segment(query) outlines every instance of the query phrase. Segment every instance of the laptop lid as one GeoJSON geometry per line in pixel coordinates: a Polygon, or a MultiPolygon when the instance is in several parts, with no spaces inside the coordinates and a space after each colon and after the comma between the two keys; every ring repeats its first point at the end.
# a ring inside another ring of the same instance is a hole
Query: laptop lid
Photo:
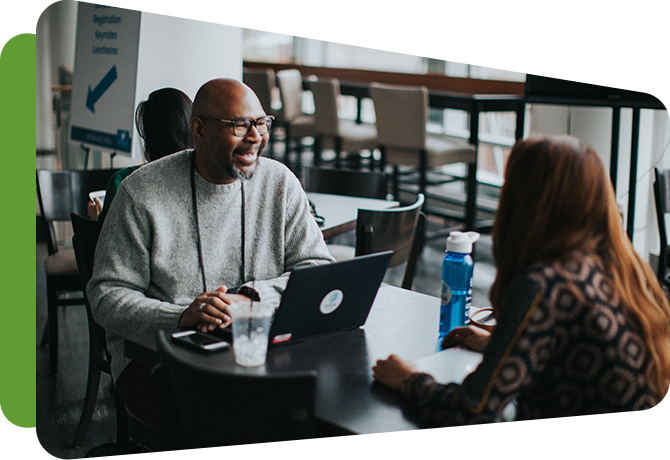
{"type": "Polygon", "coordinates": [[[394,251],[387,251],[329,264],[296,267],[292,271],[280,305],[275,314],[269,336],[269,346],[292,343],[306,339],[362,326],[366,321],[372,305],[394,251]]]}

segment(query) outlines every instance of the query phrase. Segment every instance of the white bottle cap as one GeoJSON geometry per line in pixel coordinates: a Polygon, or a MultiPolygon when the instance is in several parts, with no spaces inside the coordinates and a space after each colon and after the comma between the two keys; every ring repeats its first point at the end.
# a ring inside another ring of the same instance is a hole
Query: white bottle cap
{"type": "Polygon", "coordinates": [[[470,254],[472,251],[472,245],[480,238],[480,234],[476,232],[466,232],[452,231],[447,239],[447,251],[452,252],[466,254],[470,254]]]}

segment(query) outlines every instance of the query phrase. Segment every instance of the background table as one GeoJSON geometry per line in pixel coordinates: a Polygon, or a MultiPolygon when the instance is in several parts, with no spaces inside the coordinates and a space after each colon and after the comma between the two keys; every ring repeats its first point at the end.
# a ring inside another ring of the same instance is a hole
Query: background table
{"type": "MultiPolygon", "coordinates": [[[[440,302],[438,298],[386,285],[380,289],[366,323],[362,328],[338,333],[293,344],[271,348],[268,352],[266,365],[255,368],[247,368],[235,365],[233,351],[203,354],[180,348],[176,349],[193,362],[242,374],[261,374],[316,370],[318,374],[315,415],[328,429],[332,435],[378,433],[422,428],[417,411],[399,393],[373,381],[372,368],[376,360],[385,358],[392,353],[416,362],[421,370],[434,372],[439,381],[461,381],[481,360],[480,354],[458,349],[446,350],[437,354],[439,313],[440,302]]],[[[131,358],[148,362],[157,360],[155,334],[137,336],[126,342],[126,354],[131,358]]]]}
{"type": "Polygon", "coordinates": [[[324,225],[320,227],[326,240],[338,235],[354,230],[356,224],[358,209],[382,210],[397,207],[400,202],[357,197],[308,192],[307,196],[315,205],[317,214],[325,218],[324,225]]]}

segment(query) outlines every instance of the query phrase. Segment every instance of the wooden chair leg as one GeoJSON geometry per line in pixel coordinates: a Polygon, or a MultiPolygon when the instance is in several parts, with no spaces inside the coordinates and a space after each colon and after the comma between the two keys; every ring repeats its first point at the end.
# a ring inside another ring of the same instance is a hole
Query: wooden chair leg
{"type": "Polygon", "coordinates": [[[116,413],[117,421],[117,442],[124,444],[130,442],[129,429],[129,425],[128,414],[121,398],[116,388],[112,383],[112,390],[115,400],[116,413]]]}
{"type": "Polygon", "coordinates": [[[399,169],[397,164],[393,164],[393,175],[392,182],[393,184],[392,189],[393,199],[397,201],[399,201],[399,169]]]}
{"type": "Polygon", "coordinates": [[[472,163],[468,164],[467,173],[468,176],[467,181],[466,204],[465,215],[465,226],[466,230],[476,230],[476,199],[477,193],[476,164],[472,163]]]}
{"type": "Polygon", "coordinates": [[[88,430],[96,404],[101,374],[101,370],[97,362],[98,357],[91,355],[89,361],[89,367],[87,385],[83,408],[75,435],[70,447],[74,449],[78,448],[81,444],[88,430]]]}
{"type": "Polygon", "coordinates": [[[57,306],[58,297],[57,290],[47,278],[47,285],[48,325],[48,334],[50,363],[50,370],[51,374],[56,374],[57,370],[58,354],[58,304],[57,306]]]}
{"type": "Polygon", "coordinates": [[[48,330],[48,319],[46,323],[45,321],[45,325],[40,343],[40,346],[43,347],[47,345],[48,343],[49,337],[48,330]]]}
{"type": "Polygon", "coordinates": [[[322,155],[323,151],[324,139],[322,135],[318,135],[314,141],[314,151],[313,166],[317,166],[321,165],[322,161],[322,155]]]}

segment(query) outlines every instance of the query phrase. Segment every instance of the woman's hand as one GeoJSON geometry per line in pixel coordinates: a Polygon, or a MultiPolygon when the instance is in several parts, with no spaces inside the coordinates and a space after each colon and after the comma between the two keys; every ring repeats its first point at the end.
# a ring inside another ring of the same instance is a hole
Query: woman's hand
{"type": "Polygon", "coordinates": [[[383,384],[393,389],[400,390],[405,379],[417,371],[413,363],[403,360],[396,355],[392,354],[385,360],[377,360],[376,364],[373,368],[373,378],[383,384]]]}
{"type": "Polygon", "coordinates": [[[94,201],[89,201],[87,205],[87,216],[93,220],[97,220],[98,216],[102,210],[103,204],[99,198],[94,198],[94,201]]]}
{"type": "Polygon", "coordinates": [[[459,346],[466,349],[479,352],[483,352],[488,345],[491,334],[483,329],[473,326],[469,326],[467,327],[459,327],[452,330],[445,336],[442,342],[442,348],[444,349],[459,346]]]}
{"type": "Polygon", "coordinates": [[[222,286],[214,292],[206,292],[197,297],[192,303],[182,314],[178,326],[186,328],[192,327],[196,328],[202,332],[208,332],[213,330],[217,327],[224,328],[231,324],[232,319],[228,308],[232,303],[249,300],[247,297],[236,294],[227,294],[227,286],[222,286]]]}

